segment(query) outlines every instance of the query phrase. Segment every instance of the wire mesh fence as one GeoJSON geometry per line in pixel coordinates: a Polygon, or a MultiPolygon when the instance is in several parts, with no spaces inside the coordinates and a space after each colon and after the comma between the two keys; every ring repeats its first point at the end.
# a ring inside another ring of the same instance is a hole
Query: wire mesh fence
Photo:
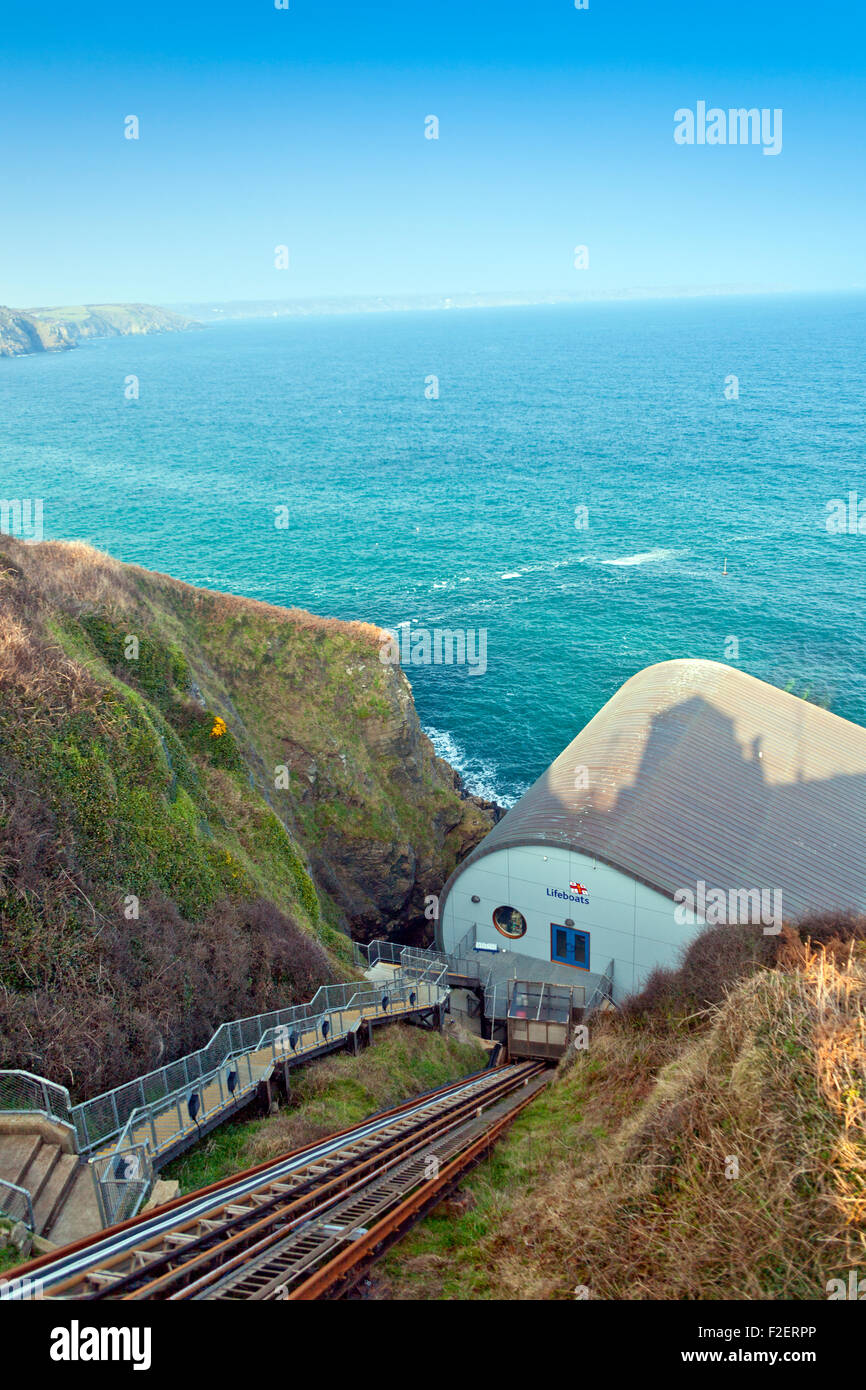
{"type": "Polygon", "coordinates": [[[67,1089],[44,1078],[25,1071],[0,1071],[0,1110],[19,1112],[34,1111],[51,1115],[68,1124],[72,1123],[72,1105],[67,1089]]]}
{"type": "MultiPolygon", "coordinates": [[[[99,1202],[106,1225],[124,1220],[137,1211],[153,1179],[154,1159],[175,1147],[182,1138],[193,1135],[216,1114],[238,1103],[282,1062],[334,1046],[363,1021],[388,1018],[441,1003],[447,994],[445,958],[390,942],[373,942],[364,950],[355,950],[355,960],[369,964],[386,963],[398,967],[394,979],[322,985],[310,1001],[222,1024],[203,1048],[73,1107],[67,1090],[28,1072],[0,1072],[0,1110],[41,1112],[75,1128],[79,1153],[91,1157],[99,1202]]],[[[20,1206],[31,1198],[22,1188],[23,1198],[10,1192],[7,1201],[20,1206]]]]}
{"type": "Polygon", "coordinates": [[[614,960],[611,959],[596,985],[585,1008],[585,1018],[602,1007],[605,1002],[611,1001],[614,970],[614,960]]]}
{"type": "Polygon", "coordinates": [[[153,1168],[151,1158],[146,1145],[138,1143],[119,1147],[107,1158],[97,1161],[94,1168],[95,1184],[103,1221],[105,1226],[115,1225],[136,1215],[149,1191],[153,1180],[153,1168]]]}

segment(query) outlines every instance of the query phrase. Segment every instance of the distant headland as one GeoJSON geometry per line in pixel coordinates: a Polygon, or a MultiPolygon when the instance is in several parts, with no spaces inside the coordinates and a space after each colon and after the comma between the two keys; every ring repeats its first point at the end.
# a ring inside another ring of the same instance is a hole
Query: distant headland
{"type": "Polygon", "coordinates": [[[45,352],[60,351],[76,347],[82,339],[183,331],[202,326],[193,319],[177,312],[146,304],[100,304],[57,308],[36,308],[21,310],[0,306],[0,356],[14,356],[45,352]]]}

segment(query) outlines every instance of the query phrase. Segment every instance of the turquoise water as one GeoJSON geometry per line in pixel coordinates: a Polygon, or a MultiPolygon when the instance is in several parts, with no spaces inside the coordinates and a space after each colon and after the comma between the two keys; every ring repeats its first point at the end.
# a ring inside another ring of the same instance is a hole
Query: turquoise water
{"type": "Polygon", "coordinates": [[[813,696],[850,719],[866,724],[866,647],[861,598],[866,536],[827,534],[826,503],[855,489],[866,499],[866,296],[716,299],[236,322],[185,335],[94,342],[67,354],[0,361],[0,496],[44,498],[45,535],[88,540],[113,554],[199,584],[389,626],[487,629],[487,671],[473,676],[468,667],[414,666],[408,670],[422,722],[473,789],[509,802],[523,790],[629,675],[650,662],[686,655],[724,660],[726,639],[737,637],[742,670],[813,696]],[[724,399],[725,377],[739,376],[740,400],[724,399]],[[140,379],[140,399],[124,399],[124,378],[140,379]],[[289,507],[289,529],[274,527],[275,506],[289,507]],[[440,399],[425,399],[425,378],[439,377],[440,399]],[[574,529],[578,505],[589,507],[589,529],[574,529]]]}

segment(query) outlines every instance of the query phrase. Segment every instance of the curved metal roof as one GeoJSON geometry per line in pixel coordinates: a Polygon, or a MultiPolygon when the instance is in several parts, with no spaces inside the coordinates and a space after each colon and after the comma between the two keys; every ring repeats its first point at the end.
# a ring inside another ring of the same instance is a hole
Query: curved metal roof
{"type": "Polygon", "coordinates": [[[866,908],[866,729],[724,664],[701,660],[675,660],[648,667],[628,680],[458,867],[444,888],[439,913],[455,880],[468,865],[500,849],[536,843],[567,848],[598,858],[666,895],[704,880],[709,888],[780,889],[786,919],[811,909],[866,908]]]}

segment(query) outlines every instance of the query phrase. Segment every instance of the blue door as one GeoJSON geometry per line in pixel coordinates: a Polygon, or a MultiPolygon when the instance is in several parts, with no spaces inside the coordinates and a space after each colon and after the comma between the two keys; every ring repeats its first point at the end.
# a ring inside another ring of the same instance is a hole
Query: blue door
{"type": "Polygon", "coordinates": [[[590,946],[589,933],[557,924],[551,924],[551,960],[574,968],[589,969],[590,957],[590,946]]]}

